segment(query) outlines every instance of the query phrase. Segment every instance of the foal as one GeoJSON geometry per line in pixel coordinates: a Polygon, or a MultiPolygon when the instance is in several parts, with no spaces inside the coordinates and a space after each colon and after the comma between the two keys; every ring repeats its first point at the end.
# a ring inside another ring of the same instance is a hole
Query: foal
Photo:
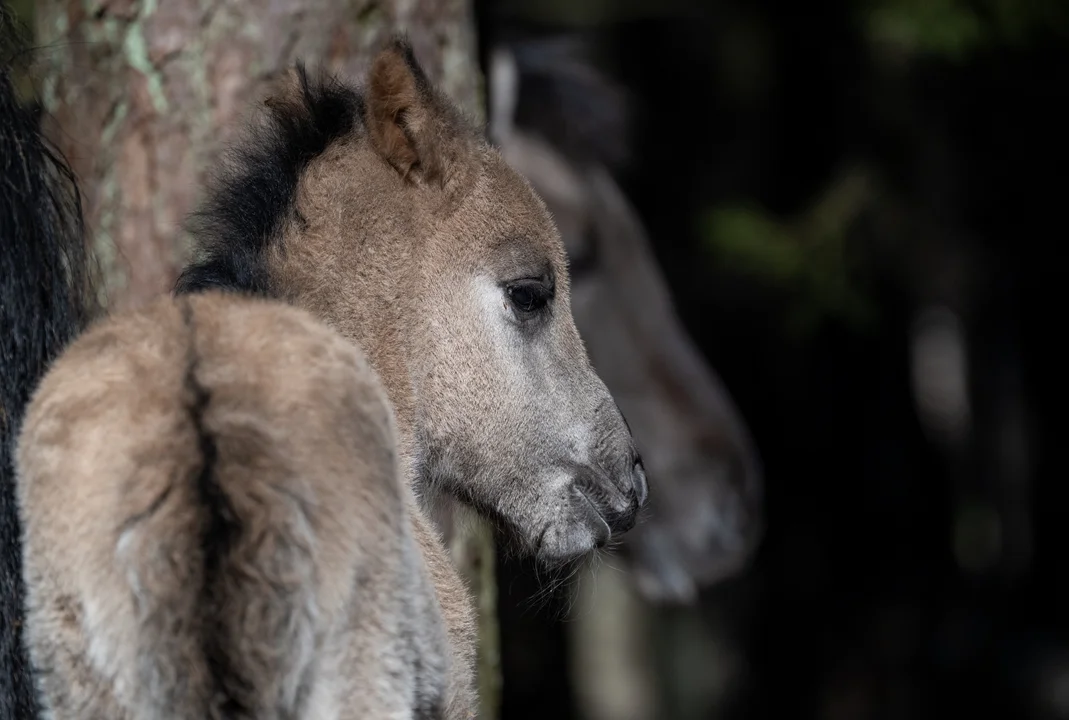
{"type": "Polygon", "coordinates": [[[646,478],[625,422],[590,363],[572,319],[564,247],[541,200],[428,81],[405,42],[397,40],[376,57],[364,93],[330,79],[310,79],[300,66],[266,102],[265,115],[223,166],[192,226],[200,253],[178,282],[179,297],[103,323],[75,342],[47,375],[29,408],[19,447],[19,501],[25,529],[28,643],[45,705],[52,717],[458,718],[474,716],[474,629],[469,597],[425,513],[440,492],[473,507],[549,566],[579,559],[631,527],[647,496],[646,478]]]}

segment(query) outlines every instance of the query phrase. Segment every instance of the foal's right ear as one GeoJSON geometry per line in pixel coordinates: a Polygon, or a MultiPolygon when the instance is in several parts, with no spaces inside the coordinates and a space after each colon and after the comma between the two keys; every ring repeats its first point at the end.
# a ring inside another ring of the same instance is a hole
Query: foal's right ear
{"type": "Polygon", "coordinates": [[[435,91],[416,59],[406,38],[397,37],[375,58],[370,72],[366,100],[366,122],[372,143],[378,153],[406,179],[415,179],[425,183],[444,184],[449,173],[449,156],[455,145],[455,120],[446,103],[435,91]]]}

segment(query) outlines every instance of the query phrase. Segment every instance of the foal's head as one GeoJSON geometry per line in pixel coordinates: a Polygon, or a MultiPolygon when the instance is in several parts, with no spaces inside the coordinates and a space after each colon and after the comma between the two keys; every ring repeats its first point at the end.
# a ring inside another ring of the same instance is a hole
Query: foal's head
{"type": "Polygon", "coordinates": [[[265,120],[234,157],[237,162],[219,181],[194,226],[202,256],[180,279],[179,290],[222,285],[283,297],[313,310],[363,347],[391,393],[406,451],[424,488],[442,490],[498,521],[528,550],[550,564],[579,557],[631,527],[648,494],[645,475],[625,421],[591,365],[572,318],[565,249],[545,207],[529,186],[430,83],[403,41],[396,41],[374,60],[363,94],[330,80],[309,80],[300,69],[268,99],[265,120]]]}

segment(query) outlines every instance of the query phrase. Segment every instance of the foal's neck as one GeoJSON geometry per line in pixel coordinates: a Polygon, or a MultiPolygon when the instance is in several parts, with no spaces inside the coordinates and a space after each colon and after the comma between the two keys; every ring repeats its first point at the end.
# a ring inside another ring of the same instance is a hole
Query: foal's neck
{"type": "Polygon", "coordinates": [[[412,448],[415,407],[407,360],[411,335],[411,270],[420,252],[420,238],[426,231],[411,191],[391,168],[360,143],[356,142],[311,162],[300,182],[294,209],[303,222],[290,226],[284,239],[284,250],[274,258],[273,278],[277,287],[284,288],[290,301],[311,311],[362,349],[384,384],[392,404],[406,451],[412,448]]]}

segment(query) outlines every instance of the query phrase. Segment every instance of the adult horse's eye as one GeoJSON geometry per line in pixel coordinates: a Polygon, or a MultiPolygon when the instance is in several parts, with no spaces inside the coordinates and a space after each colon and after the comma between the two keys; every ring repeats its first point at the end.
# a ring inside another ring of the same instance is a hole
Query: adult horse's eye
{"type": "Polygon", "coordinates": [[[507,292],[509,297],[516,309],[525,314],[535,312],[543,308],[551,297],[551,290],[545,287],[540,281],[521,281],[507,286],[507,292]]]}

